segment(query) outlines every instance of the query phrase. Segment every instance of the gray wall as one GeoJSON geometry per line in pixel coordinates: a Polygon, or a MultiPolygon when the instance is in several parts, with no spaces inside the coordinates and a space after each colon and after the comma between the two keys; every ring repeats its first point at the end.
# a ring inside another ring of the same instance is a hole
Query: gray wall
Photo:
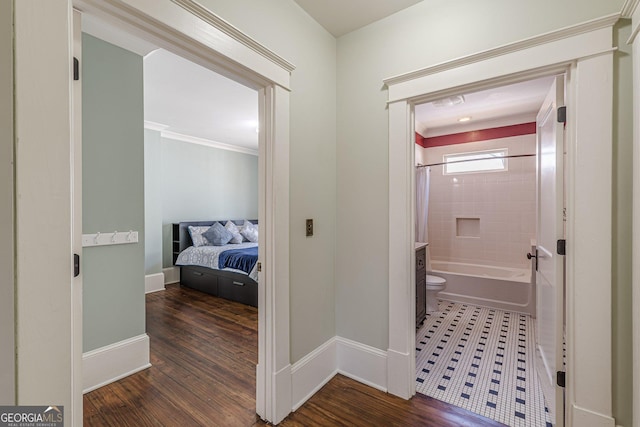
{"type": "Polygon", "coordinates": [[[615,119],[613,139],[613,216],[612,268],[613,294],[612,300],[613,350],[613,411],[617,425],[630,426],[632,418],[632,390],[633,386],[632,365],[633,361],[632,334],[632,282],[631,278],[632,254],[632,203],[633,135],[632,60],[631,56],[632,46],[626,43],[631,34],[631,22],[625,19],[616,26],[614,44],[620,48],[615,54],[614,71],[614,115],[615,119]]]}
{"type": "Polygon", "coordinates": [[[13,216],[14,202],[13,192],[14,188],[13,147],[13,2],[9,0],[0,0],[0,7],[0,233],[3,237],[0,241],[0,405],[11,405],[15,403],[14,386],[15,370],[14,295],[14,220],[13,216]]]}
{"type": "MultiPolygon", "coordinates": [[[[297,68],[291,73],[290,178],[290,208],[291,362],[296,362],[335,335],[334,254],[336,244],[342,244],[342,237],[338,243],[335,232],[336,156],[336,40],[308,15],[293,0],[275,1],[251,0],[201,0],[200,3],[294,64],[297,68]],[[305,218],[314,218],[314,237],[305,237],[305,218]]],[[[358,161],[366,162],[366,155],[358,161]]],[[[356,217],[348,221],[358,221],[356,217]]]]}
{"type": "Polygon", "coordinates": [[[162,164],[161,141],[160,133],[156,131],[144,129],[144,182],[145,204],[145,274],[156,274],[162,272],[163,265],[162,258],[163,247],[162,232],[162,164]]]}
{"type": "Polygon", "coordinates": [[[160,132],[145,129],[145,160],[146,274],[158,273],[172,265],[172,223],[193,220],[242,219],[253,219],[258,217],[258,156],[219,149],[160,137],[160,132]]]}
{"type": "MultiPolygon", "coordinates": [[[[620,11],[623,1],[571,0],[560,2],[545,0],[533,2],[515,2],[508,0],[492,0],[485,2],[464,0],[455,2],[421,2],[412,7],[338,39],[338,57],[337,234],[341,238],[336,250],[336,327],[338,335],[385,350],[388,344],[388,219],[388,120],[386,106],[387,93],[382,86],[382,79],[502,45],[620,11]],[[358,218],[358,227],[353,226],[353,218],[358,218]],[[365,234],[361,230],[377,230],[365,234]]],[[[625,373],[631,372],[631,366],[623,352],[622,339],[630,336],[631,318],[623,303],[616,322],[614,356],[616,360],[614,387],[618,401],[614,410],[620,424],[630,425],[629,412],[620,409],[630,406],[630,394],[625,392],[630,378],[624,378],[625,373]]],[[[615,266],[614,289],[618,303],[630,300],[630,264],[626,256],[615,251],[613,261],[615,266]]],[[[628,204],[631,181],[618,179],[613,191],[618,202],[612,207],[621,227],[620,233],[628,232],[628,204]]],[[[630,141],[619,142],[614,170],[625,177],[630,171],[626,164],[618,164],[630,148],[630,141]]],[[[631,129],[631,120],[617,112],[628,108],[626,102],[618,98],[615,119],[618,129],[631,129]]],[[[631,93],[630,78],[619,83],[618,93],[631,93]]],[[[616,242],[618,251],[629,246],[623,237],[616,242]]],[[[624,63],[618,73],[626,73],[629,65],[624,63]]]]}
{"type": "Polygon", "coordinates": [[[134,230],[139,232],[139,243],[133,244],[88,247],[83,249],[83,348],[85,352],[145,333],[144,280],[144,162],[142,57],[83,33],[83,62],[82,67],[83,113],[83,234],[91,233],[134,230]]]}

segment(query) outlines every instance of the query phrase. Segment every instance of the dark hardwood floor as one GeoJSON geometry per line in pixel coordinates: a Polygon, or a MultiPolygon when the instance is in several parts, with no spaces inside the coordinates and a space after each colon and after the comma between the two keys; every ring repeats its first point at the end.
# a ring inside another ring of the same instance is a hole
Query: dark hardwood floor
{"type": "MultiPolygon", "coordinates": [[[[267,425],[255,415],[255,366],[257,362],[257,309],[218,298],[175,285],[168,285],[166,291],[146,295],[146,327],[151,343],[151,359],[152,367],[84,395],[84,426],[260,426],[267,425]]],[[[384,393],[338,374],[304,405],[279,425],[288,426],[501,426],[501,424],[420,394],[408,401],[384,393]]]]}

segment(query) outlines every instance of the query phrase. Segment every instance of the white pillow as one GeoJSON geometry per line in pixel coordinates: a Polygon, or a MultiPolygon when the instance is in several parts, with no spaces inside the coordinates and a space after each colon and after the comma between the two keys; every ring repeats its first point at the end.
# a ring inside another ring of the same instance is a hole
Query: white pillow
{"type": "Polygon", "coordinates": [[[211,246],[211,244],[202,234],[208,230],[211,226],[189,226],[188,228],[192,241],[194,247],[205,246],[211,246]]]}
{"type": "Polygon", "coordinates": [[[245,220],[240,232],[243,237],[250,242],[254,242],[254,243],[258,242],[258,227],[249,221],[245,220]]]}
{"type": "Polygon", "coordinates": [[[227,221],[225,225],[225,227],[233,236],[229,243],[236,244],[242,243],[243,239],[243,237],[240,232],[239,228],[232,222],[231,221],[227,221]]]}

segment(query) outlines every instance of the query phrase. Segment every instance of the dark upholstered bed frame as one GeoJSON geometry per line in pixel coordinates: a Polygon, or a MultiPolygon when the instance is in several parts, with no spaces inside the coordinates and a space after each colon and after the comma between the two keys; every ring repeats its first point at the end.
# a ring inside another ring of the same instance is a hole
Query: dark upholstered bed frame
{"type": "MultiPolygon", "coordinates": [[[[180,284],[209,294],[256,307],[258,303],[258,283],[245,274],[213,269],[197,266],[180,266],[180,284]]],[[[180,252],[192,245],[191,237],[188,230],[188,226],[206,226],[218,222],[225,224],[227,220],[217,221],[198,221],[174,223],[172,229],[173,239],[173,260],[174,266],[180,252]]],[[[231,220],[238,225],[243,224],[244,220],[231,220]]],[[[258,220],[249,220],[256,225],[258,220]]]]}

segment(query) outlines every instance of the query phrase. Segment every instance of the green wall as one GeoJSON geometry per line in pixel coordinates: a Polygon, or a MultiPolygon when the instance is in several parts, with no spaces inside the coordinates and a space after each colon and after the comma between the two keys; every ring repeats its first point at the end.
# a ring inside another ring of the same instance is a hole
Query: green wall
{"type": "MultiPolygon", "coordinates": [[[[291,75],[290,111],[290,257],[289,261],[290,283],[290,298],[291,362],[294,363],[336,335],[335,324],[335,247],[343,241],[336,238],[336,39],[316,22],[292,0],[267,1],[261,0],[199,0],[202,4],[296,66],[291,75]],[[307,218],[314,218],[314,237],[305,237],[305,222],[307,218]]],[[[366,162],[366,155],[359,161],[366,162]]],[[[359,220],[351,217],[349,221],[359,220]]]]}
{"type": "Polygon", "coordinates": [[[626,43],[631,34],[631,21],[623,20],[616,25],[614,35],[614,43],[618,48],[614,55],[614,111],[613,144],[613,166],[612,247],[612,309],[613,317],[612,321],[613,395],[613,413],[618,426],[632,426],[632,391],[633,385],[632,366],[633,360],[632,333],[632,215],[633,183],[632,179],[633,169],[633,99],[632,76],[632,46],[626,43]]]}
{"type": "Polygon", "coordinates": [[[83,33],[82,87],[83,141],[83,234],[133,230],[139,232],[139,243],[132,244],[100,246],[84,248],[82,261],[84,290],[83,295],[83,348],[85,352],[145,333],[144,280],[144,183],[143,94],[143,58],[83,33]]]}

